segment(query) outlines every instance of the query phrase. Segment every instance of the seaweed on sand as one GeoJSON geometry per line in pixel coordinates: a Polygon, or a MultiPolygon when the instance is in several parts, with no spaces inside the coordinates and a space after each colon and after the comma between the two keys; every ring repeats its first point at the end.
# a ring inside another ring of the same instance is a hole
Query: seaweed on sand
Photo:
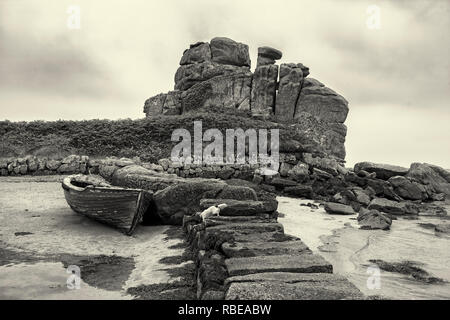
{"type": "Polygon", "coordinates": [[[420,267],[419,268],[420,263],[412,261],[390,262],[385,261],[380,259],[371,259],[370,262],[376,264],[380,269],[385,271],[398,273],[406,275],[411,276],[416,280],[422,282],[430,284],[445,283],[446,281],[440,278],[435,277],[431,275],[426,271],[420,267]]]}

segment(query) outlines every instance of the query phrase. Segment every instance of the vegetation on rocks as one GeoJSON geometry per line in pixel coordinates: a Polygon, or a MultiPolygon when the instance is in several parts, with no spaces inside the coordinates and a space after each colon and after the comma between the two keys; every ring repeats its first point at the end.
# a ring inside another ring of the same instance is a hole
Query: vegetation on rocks
{"type": "Polygon", "coordinates": [[[0,157],[7,157],[32,155],[59,158],[71,154],[86,154],[92,157],[98,156],[139,157],[145,161],[156,162],[160,159],[170,157],[171,148],[178,143],[170,141],[173,130],[181,128],[188,129],[193,136],[193,121],[202,121],[203,131],[215,127],[225,134],[226,129],[269,129],[280,128],[281,145],[285,141],[295,140],[302,144],[309,151],[320,151],[320,147],[295,130],[278,124],[255,119],[235,110],[227,112],[209,112],[171,116],[155,116],[149,119],[98,120],[69,121],[65,120],[21,122],[0,121],[0,157]]]}

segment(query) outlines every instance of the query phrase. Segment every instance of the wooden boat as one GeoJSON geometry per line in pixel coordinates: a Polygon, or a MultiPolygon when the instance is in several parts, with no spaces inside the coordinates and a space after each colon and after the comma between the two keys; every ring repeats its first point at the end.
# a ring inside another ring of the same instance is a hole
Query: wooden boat
{"type": "Polygon", "coordinates": [[[62,183],[66,200],[70,207],[76,212],[119,229],[127,235],[131,235],[140,221],[144,213],[148,208],[152,198],[150,193],[144,190],[138,189],[132,189],[109,186],[96,186],[84,181],[77,181],[77,175],[65,177],[62,183]]]}

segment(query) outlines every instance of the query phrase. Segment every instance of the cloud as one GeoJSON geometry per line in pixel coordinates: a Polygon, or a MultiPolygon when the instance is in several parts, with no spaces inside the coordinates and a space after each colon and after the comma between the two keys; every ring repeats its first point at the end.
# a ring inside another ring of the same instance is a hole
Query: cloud
{"type": "Polygon", "coordinates": [[[73,33],[68,32],[64,25],[52,30],[40,30],[36,25],[41,13],[38,6],[15,5],[5,2],[11,6],[3,4],[0,11],[10,13],[11,17],[5,14],[0,22],[0,74],[0,89],[18,91],[34,91],[38,94],[48,93],[54,95],[64,95],[70,99],[79,96],[99,97],[111,93],[117,95],[121,93],[120,87],[115,87],[114,76],[104,63],[73,33]],[[24,18],[28,18],[30,22],[22,18],[19,24],[12,20],[16,15],[20,15],[19,10],[27,10],[24,18]],[[33,22],[33,17],[39,17],[33,22]]]}
{"type": "Polygon", "coordinates": [[[72,44],[68,38],[63,36],[56,38],[52,41],[40,41],[30,38],[13,39],[7,36],[2,38],[2,43],[7,49],[0,52],[0,71],[3,75],[0,79],[0,85],[11,88],[20,88],[24,90],[34,90],[40,92],[47,92],[70,96],[87,95],[99,96],[105,93],[106,87],[101,84],[107,82],[107,72],[102,66],[92,59],[88,54],[72,44]]]}
{"type": "Polygon", "coordinates": [[[71,0],[53,0],[28,1],[2,0],[0,4],[0,88],[2,116],[13,120],[107,118],[143,117],[142,104],[150,96],[173,89],[175,72],[183,52],[191,43],[209,40],[216,36],[225,36],[249,45],[253,68],[256,64],[257,47],[267,45],[279,49],[284,53],[280,63],[301,62],[310,67],[311,75],[344,96],[349,102],[347,155],[351,163],[370,154],[374,159],[385,155],[397,163],[403,163],[412,158],[420,159],[425,152],[430,160],[449,158],[435,147],[450,139],[450,133],[442,128],[443,119],[450,119],[450,77],[449,70],[450,44],[448,38],[450,1],[390,0],[319,0],[250,1],[234,0],[189,0],[157,1],[135,0],[98,1],[76,0],[81,8],[81,31],[71,31],[66,28],[67,6],[75,3],[71,0]],[[377,4],[381,10],[381,30],[371,30],[366,27],[367,6],[377,4]],[[420,142],[420,148],[415,148],[414,141],[420,142]]]}

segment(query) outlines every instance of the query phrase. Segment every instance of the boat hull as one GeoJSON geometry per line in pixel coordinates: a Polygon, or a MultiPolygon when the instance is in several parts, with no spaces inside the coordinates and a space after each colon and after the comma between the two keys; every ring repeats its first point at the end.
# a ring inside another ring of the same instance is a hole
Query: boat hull
{"type": "Polygon", "coordinates": [[[150,193],[144,190],[136,189],[131,189],[88,186],[84,188],[77,187],[71,184],[71,178],[69,177],[63,180],[63,187],[66,200],[70,207],[76,212],[83,215],[114,227],[128,235],[132,234],[143,215],[148,208],[152,198],[150,193]]]}

